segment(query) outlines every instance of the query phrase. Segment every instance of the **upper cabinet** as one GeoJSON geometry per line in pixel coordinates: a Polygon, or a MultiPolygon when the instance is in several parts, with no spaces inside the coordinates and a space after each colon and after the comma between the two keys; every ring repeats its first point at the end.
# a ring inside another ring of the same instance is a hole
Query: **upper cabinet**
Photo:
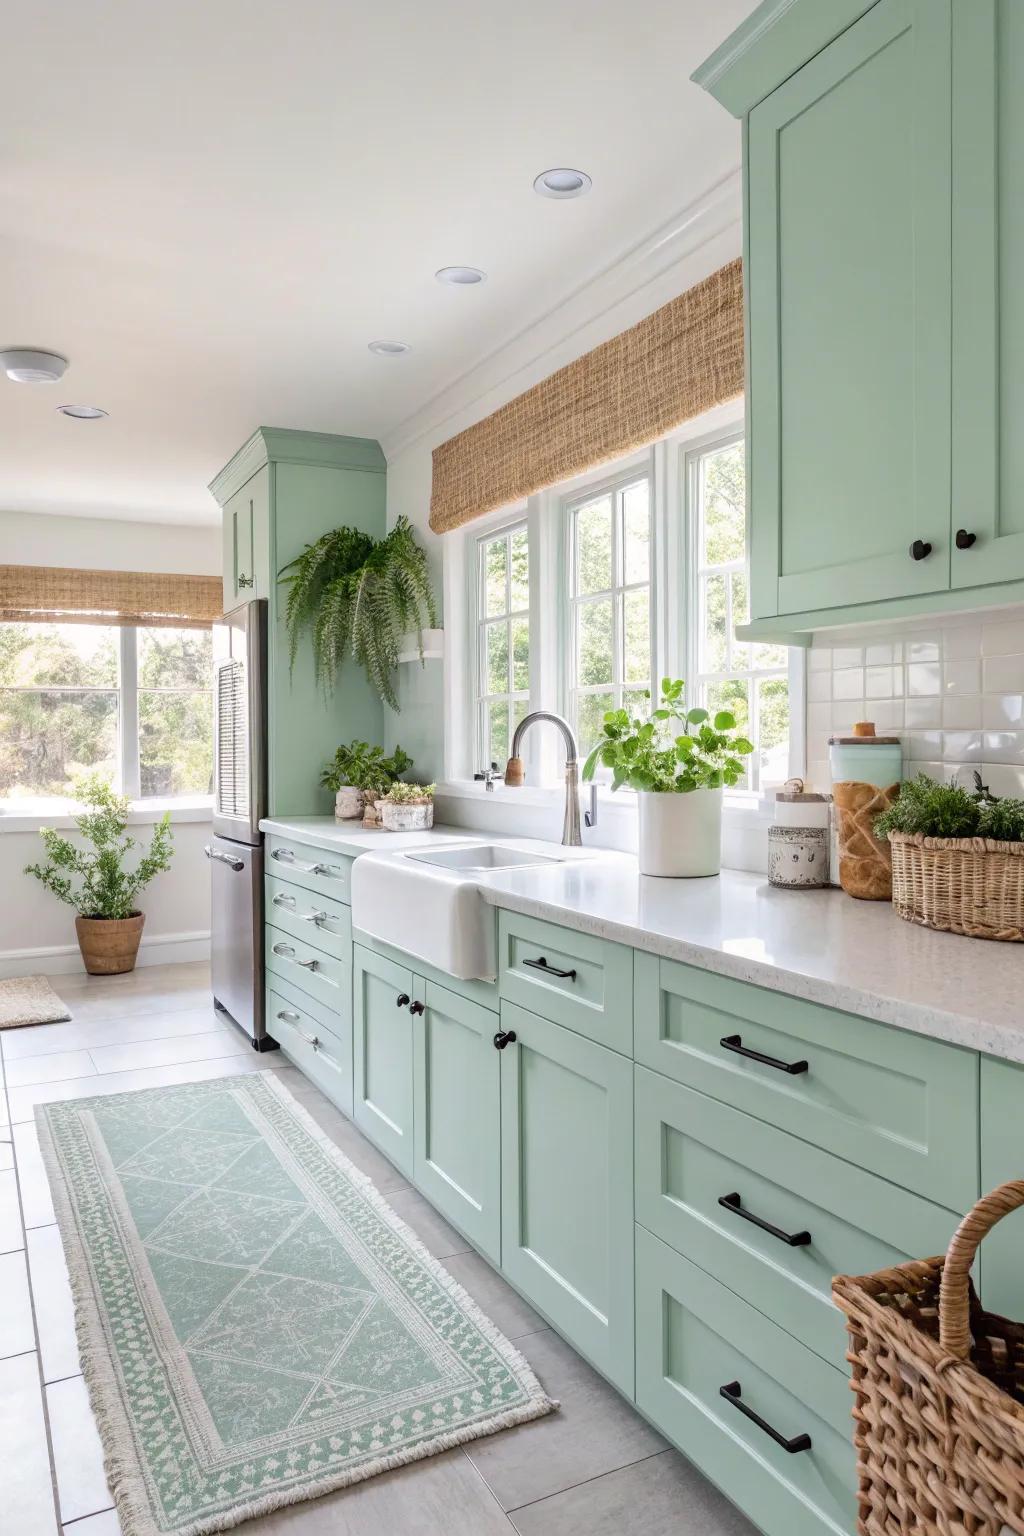
{"type": "Polygon", "coordinates": [[[226,611],[254,597],[267,597],[269,586],[269,465],[265,465],[225,502],[222,515],[224,603],[226,611]]]}
{"type": "Polygon", "coordinates": [[[1024,568],[1024,446],[1011,426],[1024,372],[1024,298],[1013,285],[1014,261],[1024,255],[1024,16],[1014,0],[769,0],[694,77],[744,120],[749,492],[753,632],[810,629],[820,625],[1021,599],[1024,568]]]}

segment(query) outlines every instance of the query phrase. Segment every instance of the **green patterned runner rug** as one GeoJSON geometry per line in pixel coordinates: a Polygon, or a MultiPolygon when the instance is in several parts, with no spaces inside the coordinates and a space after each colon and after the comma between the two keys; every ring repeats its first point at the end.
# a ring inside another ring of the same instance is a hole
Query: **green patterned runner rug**
{"type": "Polygon", "coordinates": [[[40,1106],[36,1116],[72,1281],[81,1356],[124,1536],[202,1536],[549,1412],[553,1406],[524,1360],[270,1072],[40,1106]]]}

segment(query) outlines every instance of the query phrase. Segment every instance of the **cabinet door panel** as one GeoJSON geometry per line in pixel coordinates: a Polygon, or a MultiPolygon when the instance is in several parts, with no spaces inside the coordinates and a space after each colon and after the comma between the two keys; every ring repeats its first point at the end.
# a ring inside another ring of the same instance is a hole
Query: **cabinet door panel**
{"type": "Polygon", "coordinates": [[[227,501],[223,509],[224,597],[226,609],[258,596],[267,596],[269,589],[269,525],[270,469],[265,465],[227,501]]]}
{"type": "Polygon", "coordinates": [[[413,985],[412,971],[354,945],[353,954],[353,1118],[364,1131],[407,1176],[413,1177],[413,1114],[412,1019],[407,1002],[400,1006],[398,998],[412,999],[413,985]]]}
{"type": "Polygon", "coordinates": [[[949,582],[950,244],[950,0],[881,0],[871,10],[750,113],[747,160],[751,387],[750,497],[754,524],[753,614],[756,618],[942,590],[949,582]],[[915,538],[932,544],[930,556],[914,561],[908,549],[915,538]]]}
{"type": "Polygon", "coordinates": [[[494,1045],[499,1015],[438,985],[415,978],[415,997],[426,1006],[413,1024],[415,1182],[437,1208],[451,1220],[496,1264],[500,1258],[500,1056],[494,1045]]]}
{"type": "MultiPolygon", "coordinates": [[[[1007,1061],[981,1057],[981,1185],[984,1193],[1005,1182],[1024,1178],[1024,1068],[1007,1061]]],[[[986,1309],[1014,1319],[1024,1319],[1024,1211],[1017,1211],[1004,1218],[981,1243],[973,1275],[986,1309]]]]}
{"type": "Polygon", "coordinates": [[[517,1037],[501,1054],[502,1204],[502,1266],[512,1282],[541,1309],[570,1342],[630,1397],[633,1393],[632,1150],[633,1064],[613,1051],[511,1004],[502,1004],[501,1027],[517,1037]]]}
{"type": "Polygon", "coordinates": [[[953,0],[953,365],[957,385],[953,398],[953,529],[976,535],[973,545],[951,551],[953,587],[966,587],[1024,577],[1024,436],[1019,429],[1024,407],[1024,293],[1019,277],[1024,263],[1024,12],[1018,0],[953,0]]]}

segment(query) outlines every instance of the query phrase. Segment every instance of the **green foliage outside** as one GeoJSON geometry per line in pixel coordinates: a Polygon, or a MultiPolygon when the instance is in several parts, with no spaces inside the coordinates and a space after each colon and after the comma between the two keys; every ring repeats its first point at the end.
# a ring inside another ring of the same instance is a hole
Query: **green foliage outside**
{"type": "Polygon", "coordinates": [[[129,801],[115,793],[110,784],[98,775],[86,776],[75,785],[75,796],[86,808],[73,818],[80,835],[90,847],[84,848],[53,827],[40,828],[46,854],[46,862],[27,866],[24,873],[33,875],[60,900],[73,906],[82,917],[118,920],[136,914],[138,893],[158,874],[169,868],[173,851],[169,812],[156,824],[148,851],[129,869],[124,866],[127,856],[142,845],[126,833],[129,801]]]}
{"type": "Polygon", "coordinates": [[[979,837],[1011,842],[1024,842],[1024,801],[1016,799],[996,799],[980,786],[973,794],[956,783],[940,783],[923,774],[904,782],[894,803],[875,820],[875,832],[880,839],[892,832],[951,839],[979,837]]]}
{"type": "Polygon", "coordinates": [[[382,796],[403,773],[413,766],[413,760],[399,745],[389,757],[385,755],[383,747],[356,740],[347,745],[340,745],[337,749],[334,758],[323,770],[320,781],[322,786],[335,793],[345,785],[382,796]]]}
{"type": "Polygon", "coordinates": [[[384,539],[377,541],[355,529],[341,528],[329,532],[305,549],[279,573],[279,580],[289,588],[285,613],[293,667],[303,634],[311,633],[316,678],[328,694],[335,686],[339,671],[348,655],[359,663],[384,701],[396,712],[400,709],[394,680],[401,644],[407,634],[438,623],[426,555],[416,541],[409,519],[401,516],[384,539]]]}
{"type": "Polygon", "coordinates": [[[625,709],[609,711],[604,717],[604,739],[591,752],[582,771],[584,780],[592,779],[599,763],[613,771],[613,790],[625,785],[638,791],[653,793],[683,793],[736,785],[744,773],[743,757],[753,752],[753,743],[737,733],[737,722],[731,711],[718,711],[713,718],[706,708],[686,709],[684,681],[662,679],[660,704],[645,719],[630,716],[625,709]]]}

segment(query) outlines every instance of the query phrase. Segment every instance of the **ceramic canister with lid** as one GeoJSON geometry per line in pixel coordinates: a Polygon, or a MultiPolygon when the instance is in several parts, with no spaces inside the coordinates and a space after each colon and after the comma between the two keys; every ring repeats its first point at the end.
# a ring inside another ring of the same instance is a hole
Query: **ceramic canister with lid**
{"type": "Polygon", "coordinates": [[[806,789],[802,780],[792,779],[777,793],[773,823],[769,829],[769,881],[771,885],[784,888],[819,888],[830,884],[829,861],[829,797],[806,789]]]}

